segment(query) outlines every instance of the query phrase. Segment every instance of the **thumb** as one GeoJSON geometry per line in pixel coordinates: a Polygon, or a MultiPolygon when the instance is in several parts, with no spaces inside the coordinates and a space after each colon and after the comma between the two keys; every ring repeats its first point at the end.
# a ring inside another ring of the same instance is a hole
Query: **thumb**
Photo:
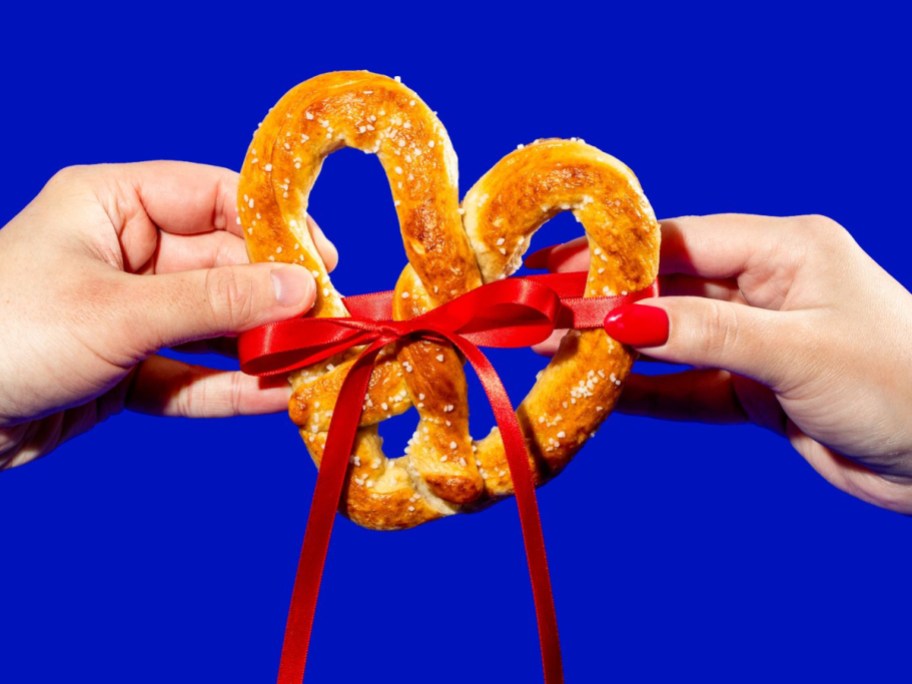
{"type": "Polygon", "coordinates": [[[796,347],[793,337],[786,328],[788,314],[741,304],[700,297],[662,297],[620,307],[606,317],[605,328],[608,334],[621,343],[648,351],[649,356],[658,360],[704,367],[720,368],[751,377],[771,387],[779,387],[784,381],[796,347]]]}
{"type": "Polygon", "coordinates": [[[152,350],[191,341],[241,332],[263,324],[300,315],[313,306],[316,290],[314,278],[304,267],[290,264],[258,263],[213,268],[150,276],[133,277],[138,293],[134,293],[134,301],[143,302],[137,313],[134,330],[143,338],[141,342],[152,350]]]}

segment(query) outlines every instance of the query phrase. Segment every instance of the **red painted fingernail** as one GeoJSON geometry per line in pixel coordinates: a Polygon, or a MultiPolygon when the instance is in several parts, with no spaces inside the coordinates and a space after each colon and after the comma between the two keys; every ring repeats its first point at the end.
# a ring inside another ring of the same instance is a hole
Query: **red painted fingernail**
{"type": "Polygon", "coordinates": [[[664,309],[646,305],[636,304],[627,304],[616,309],[607,316],[604,323],[605,330],[614,339],[624,344],[635,347],[652,347],[662,345],[667,341],[669,333],[669,319],[664,309]]]}

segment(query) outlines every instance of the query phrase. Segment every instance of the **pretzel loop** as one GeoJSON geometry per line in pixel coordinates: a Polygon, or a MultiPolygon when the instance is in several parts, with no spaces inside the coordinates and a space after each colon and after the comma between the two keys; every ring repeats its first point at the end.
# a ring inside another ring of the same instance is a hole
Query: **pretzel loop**
{"type": "MultiPolygon", "coordinates": [[[[542,140],[508,154],[478,181],[458,206],[456,157],[443,125],[417,95],[396,80],[366,72],[335,72],[308,80],[287,93],[262,123],[251,144],[241,175],[238,204],[252,261],[294,261],[312,270],[318,281],[318,298],[311,316],[340,317],[348,315],[325,270],[308,232],[306,215],[308,196],[326,156],[346,145],[378,156],[388,176],[408,261],[395,287],[393,318],[405,322],[485,283],[506,277],[517,269],[535,231],[560,211],[573,211],[589,237],[591,261],[586,296],[622,294],[647,287],[657,276],[659,233],[656,219],[633,173],[616,159],[578,140],[542,140]]],[[[450,344],[420,340],[385,349],[371,377],[341,509],[358,524],[379,529],[405,528],[458,511],[474,510],[513,491],[499,431],[475,443],[469,433],[465,378],[461,359],[450,344]],[[420,422],[404,457],[389,460],[383,454],[376,424],[411,407],[417,408],[420,422]]],[[[529,448],[537,484],[560,471],[613,407],[633,360],[631,352],[598,330],[571,333],[517,411],[529,448]]],[[[357,349],[292,374],[293,397],[289,408],[316,463],[320,462],[336,396],[357,349]]]]}

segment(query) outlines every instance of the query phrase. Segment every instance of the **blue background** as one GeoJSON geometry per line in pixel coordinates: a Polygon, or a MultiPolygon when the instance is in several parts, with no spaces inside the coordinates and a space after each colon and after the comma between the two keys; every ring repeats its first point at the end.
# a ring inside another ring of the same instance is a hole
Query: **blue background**
{"type": "MultiPolygon", "coordinates": [[[[518,143],[545,136],[581,136],[633,167],[660,217],[729,211],[775,214],[824,213],[845,224],[869,253],[908,286],[912,277],[907,259],[910,138],[906,104],[910,72],[909,23],[871,3],[852,9],[802,10],[798,4],[704,8],[680,2],[680,8],[559,5],[535,10],[426,2],[422,5],[249,4],[242,8],[121,4],[106,12],[85,7],[0,16],[4,180],[0,203],[0,225],[10,219],[60,166],[171,157],[239,168],[254,126],[288,87],[326,70],[359,68],[400,76],[439,112],[459,154],[462,190],[518,143]]],[[[825,484],[782,439],[751,426],[711,427],[613,416],[561,477],[540,491],[569,682],[882,680],[909,678],[910,520],[855,500],[825,484]]],[[[0,475],[0,682],[274,682],[291,584],[315,473],[293,427],[284,415],[213,421],[168,420],[125,413],[38,462],[0,475]]],[[[484,512],[389,535],[365,531],[340,518],[331,548],[313,643],[309,682],[535,682],[540,676],[534,617],[513,501],[484,512]]],[[[313,193],[312,211],[341,249],[342,263],[334,282],[345,293],[388,288],[405,261],[386,184],[377,160],[344,150],[329,162],[313,193]]],[[[524,351],[493,355],[515,398],[521,398],[542,360],[524,351]]],[[[571,237],[576,225],[560,218],[539,234],[535,247],[571,237]]],[[[384,432],[398,454],[414,419],[406,416],[384,432]]],[[[491,419],[479,407],[475,435],[483,435],[491,419]]]]}

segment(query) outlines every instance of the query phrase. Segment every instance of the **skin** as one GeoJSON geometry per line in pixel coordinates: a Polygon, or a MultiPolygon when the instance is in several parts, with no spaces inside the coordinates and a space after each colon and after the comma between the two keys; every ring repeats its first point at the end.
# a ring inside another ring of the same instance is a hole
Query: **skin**
{"type": "MultiPolygon", "coordinates": [[[[750,421],[780,433],[829,482],[849,494],[894,511],[912,514],[912,307],[912,294],[875,263],[840,224],[821,216],[775,218],[742,214],[679,218],[662,222],[661,297],[640,303],[665,310],[670,323],[667,343],[641,348],[652,359],[696,366],[691,370],[660,376],[632,375],[617,410],[657,418],[722,423],[750,421]]],[[[574,242],[553,251],[548,261],[559,270],[588,269],[588,251],[575,255],[574,242]]],[[[539,348],[546,353],[555,350],[558,334],[539,348]]]]}
{"type": "MultiPolygon", "coordinates": [[[[0,231],[0,319],[8,323],[0,328],[0,469],[31,461],[124,408],[167,416],[211,417],[272,412],[286,409],[290,390],[285,382],[267,383],[234,371],[220,371],[159,356],[156,352],[164,347],[232,352],[234,334],[262,324],[301,315],[312,306],[316,289],[312,275],[295,265],[249,264],[236,215],[237,174],[226,169],[182,162],[152,162],[132,164],[72,167],[55,174],[38,196],[0,231]]],[[[313,222],[310,230],[326,263],[334,267],[338,255],[313,222]]]]}

